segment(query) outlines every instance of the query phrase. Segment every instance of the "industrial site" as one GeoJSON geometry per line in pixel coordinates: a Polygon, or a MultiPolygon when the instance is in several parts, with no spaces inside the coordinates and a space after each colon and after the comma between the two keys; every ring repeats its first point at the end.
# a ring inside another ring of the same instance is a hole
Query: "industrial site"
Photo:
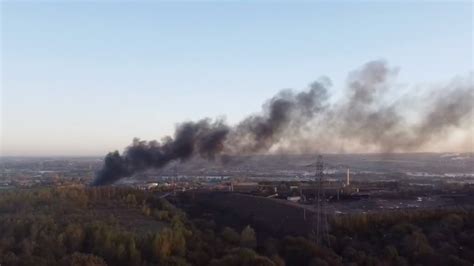
{"type": "MultiPolygon", "coordinates": [[[[474,158],[472,153],[428,153],[424,154],[355,154],[341,155],[335,154],[319,155],[287,155],[240,157],[231,158],[233,162],[223,166],[217,162],[195,159],[185,163],[174,163],[162,169],[151,169],[133,177],[123,179],[113,185],[119,187],[127,187],[145,191],[167,200],[197,216],[208,215],[222,215],[221,210],[225,210],[226,215],[232,215],[243,224],[247,223],[264,231],[270,230],[273,234],[288,233],[306,236],[314,229],[314,215],[323,214],[331,219],[336,216],[407,211],[451,209],[472,209],[474,205],[474,158]]],[[[6,191],[10,189],[32,189],[36,187],[88,187],[93,181],[93,174],[99,170],[102,164],[101,158],[65,159],[60,158],[21,160],[12,158],[3,160],[1,188],[6,191]]]]}

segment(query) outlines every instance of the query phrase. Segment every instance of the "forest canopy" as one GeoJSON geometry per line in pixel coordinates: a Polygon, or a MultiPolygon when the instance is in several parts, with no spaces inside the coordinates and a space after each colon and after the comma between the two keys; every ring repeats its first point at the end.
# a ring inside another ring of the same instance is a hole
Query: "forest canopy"
{"type": "Polygon", "coordinates": [[[239,228],[217,223],[211,219],[193,219],[166,200],[152,193],[130,188],[115,187],[86,188],[82,187],[46,188],[0,192],[0,265],[7,265],[290,265],[445,265],[471,265],[474,260],[474,215],[472,211],[463,210],[413,211],[382,214],[342,216],[331,219],[330,244],[322,246],[317,245],[307,236],[268,236],[255,231],[251,224],[239,228]]]}

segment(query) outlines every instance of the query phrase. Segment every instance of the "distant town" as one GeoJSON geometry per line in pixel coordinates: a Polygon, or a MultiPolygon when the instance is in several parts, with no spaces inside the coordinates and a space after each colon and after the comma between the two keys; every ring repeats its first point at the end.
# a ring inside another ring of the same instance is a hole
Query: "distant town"
{"type": "MultiPolygon", "coordinates": [[[[289,205],[303,210],[314,211],[314,203],[319,186],[325,197],[327,211],[333,214],[376,212],[401,209],[424,208],[439,208],[460,205],[469,205],[474,203],[473,193],[474,189],[474,158],[472,153],[459,154],[455,153],[427,153],[425,154],[397,154],[383,155],[377,154],[324,155],[324,178],[321,183],[317,180],[315,169],[316,155],[271,155],[227,158],[225,164],[217,160],[212,162],[196,159],[184,163],[178,162],[159,170],[150,170],[122,180],[114,185],[132,187],[155,192],[171,199],[181,194],[223,192],[250,196],[289,205]]],[[[26,158],[4,157],[1,162],[0,190],[46,187],[88,186],[102,166],[102,158],[87,157],[77,158],[26,158]]]]}

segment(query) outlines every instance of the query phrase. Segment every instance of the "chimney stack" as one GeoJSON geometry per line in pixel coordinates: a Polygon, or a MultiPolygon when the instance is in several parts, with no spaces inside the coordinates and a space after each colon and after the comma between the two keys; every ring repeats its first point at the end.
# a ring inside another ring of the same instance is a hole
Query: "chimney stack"
{"type": "Polygon", "coordinates": [[[350,184],[350,171],[348,167],[347,170],[346,185],[349,186],[350,184]]]}

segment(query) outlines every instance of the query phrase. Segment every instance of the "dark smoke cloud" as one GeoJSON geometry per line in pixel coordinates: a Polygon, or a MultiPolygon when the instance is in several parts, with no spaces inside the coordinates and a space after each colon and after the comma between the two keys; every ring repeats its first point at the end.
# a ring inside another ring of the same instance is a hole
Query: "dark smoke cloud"
{"type": "Polygon", "coordinates": [[[104,185],[113,183],[120,179],[151,168],[160,168],[175,160],[179,160],[184,161],[190,158],[196,153],[205,158],[209,159],[213,159],[215,155],[221,152],[224,147],[224,143],[229,129],[221,120],[213,121],[206,119],[197,122],[187,122],[182,124],[177,127],[174,137],[165,137],[162,142],[152,141],[148,142],[134,139],[132,144],[127,147],[122,157],[117,151],[107,154],[103,165],[92,185],[104,185]]]}
{"type": "Polygon", "coordinates": [[[473,82],[455,82],[430,91],[416,101],[405,101],[387,102],[386,98],[392,97],[393,89],[398,87],[394,83],[398,69],[389,67],[385,61],[373,61],[367,63],[357,70],[349,73],[345,92],[346,98],[330,99],[329,89],[331,85],[329,78],[322,78],[309,86],[308,90],[297,93],[291,90],[283,90],[265,103],[260,113],[249,116],[233,127],[226,125],[223,120],[204,119],[197,122],[188,122],[178,125],[173,137],[166,137],[160,141],[142,141],[136,138],[121,156],[117,151],[108,154],[105,158],[103,167],[97,175],[93,185],[105,185],[151,168],[162,168],[172,161],[185,161],[196,155],[211,160],[217,157],[224,163],[228,162],[232,155],[245,155],[274,152],[306,152],[337,149],[343,143],[367,148],[358,151],[369,151],[369,146],[383,152],[416,150],[429,142],[441,137],[454,129],[472,128],[473,92],[473,82]],[[413,109],[416,117],[406,117],[404,109],[413,109]]]}
{"type": "Polygon", "coordinates": [[[272,146],[286,138],[289,130],[303,128],[319,113],[326,109],[328,96],[327,87],[329,83],[326,79],[312,83],[308,91],[296,93],[290,90],[286,90],[282,91],[265,103],[261,114],[249,116],[232,129],[225,150],[230,153],[239,154],[255,153],[269,150],[272,146]]]}
{"type": "Polygon", "coordinates": [[[400,131],[403,120],[402,116],[398,114],[397,106],[391,105],[383,105],[379,98],[387,92],[391,81],[398,72],[398,69],[389,69],[387,65],[384,61],[374,61],[366,63],[361,69],[349,74],[347,90],[348,100],[344,103],[336,108],[334,119],[339,121],[336,130],[343,138],[351,140],[356,139],[363,144],[373,144],[383,148],[383,150],[392,150],[393,141],[401,138],[404,133],[400,131]]]}

